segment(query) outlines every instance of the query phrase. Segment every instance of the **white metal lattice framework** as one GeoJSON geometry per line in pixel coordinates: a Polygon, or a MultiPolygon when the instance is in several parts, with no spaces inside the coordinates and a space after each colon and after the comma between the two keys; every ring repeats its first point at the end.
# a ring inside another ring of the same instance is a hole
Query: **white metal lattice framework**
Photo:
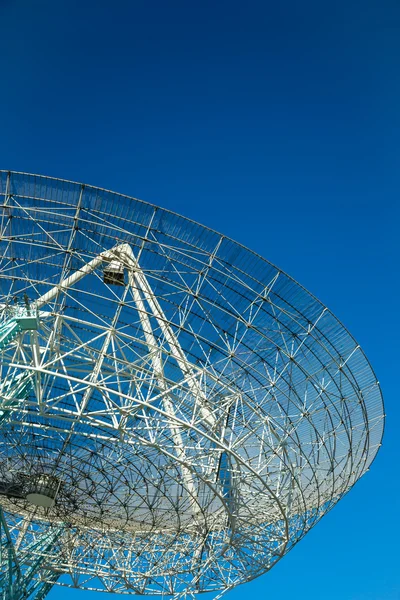
{"type": "Polygon", "coordinates": [[[268,262],[233,241],[184,218],[135,199],[75,183],[24,174],[1,172],[0,263],[0,499],[15,546],[28,563],[35,540],[53,530],[64,532],[42,557],[40,577],[46,580],[89,589],[152,594],[224,590],[255,577],[272,567],[352,486],[368,468],[380,445],[383,428],[383,407],[379,384],[360,347],[332,313],[296,282],[268,262]],[[31,505],[26,496],[43,481],[56,481],[55,504],[47,508],[31,505]],[[36,321],[21,328],[21,313],[36,321]]]}

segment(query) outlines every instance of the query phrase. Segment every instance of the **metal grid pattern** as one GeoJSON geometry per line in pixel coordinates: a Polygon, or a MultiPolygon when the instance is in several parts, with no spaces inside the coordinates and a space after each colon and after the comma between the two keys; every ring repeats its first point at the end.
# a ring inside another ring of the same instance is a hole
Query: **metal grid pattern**
{"type": "Polygon", "coordinates": [[[383,429],[383,408],[380,387],[364,353],[340,322],[312,295],[275,266],[230,239],[175,214],[143,202],[92,187],[38,176],[0,171],[0,362],[0,501],[22,556],[36,538],[53,527],[64,527],[62,541],[43,560],[43,578],[54,569],[59,575],[58,583],[92,589],[149,594],[169,594],[223,590],[253,578],[270,569],[366,472],[380,445],[383,429]],[[26,499],[27,488],[44,475],[60,483],[53,508],[33,507],[26,499]],[[15,327],[16,317],[24,309],[37,316],[38,326],[15,327]]]}

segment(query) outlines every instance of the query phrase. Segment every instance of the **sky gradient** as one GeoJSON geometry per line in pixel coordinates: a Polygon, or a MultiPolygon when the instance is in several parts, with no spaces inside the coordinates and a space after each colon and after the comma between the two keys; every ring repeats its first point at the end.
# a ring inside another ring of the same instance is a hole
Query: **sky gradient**
{"type": "MultiPolygon", "coordinates": [[[[398,314],[400,289],[399,272],[400,5],[396,0],[319,2],[219,1],[56,1],[0,0],[1,127],[0,140],[0,168],[43,174],[83,182],[131,195],[183,214],[241,242],[285,270],[319,298],[346,325],[364,349],[382,385],[388,419],[383,446],[370,472],[270,573],[229,593],[230,600],[241,600],[249,596],[287,600],[399,600],[400,592],[398,545],[399,465],[398,314]]],[[[54,588],[48,599],[102,599],[98,594],[54,588]]]]}

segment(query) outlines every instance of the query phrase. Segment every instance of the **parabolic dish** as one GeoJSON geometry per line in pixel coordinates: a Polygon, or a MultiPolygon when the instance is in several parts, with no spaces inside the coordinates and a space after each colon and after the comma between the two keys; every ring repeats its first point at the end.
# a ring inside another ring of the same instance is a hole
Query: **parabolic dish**
{"type": "Polygon", "coordinates": [[[1,172],[0,303],[0,499],[19,551],[28,555],[39,535],[56,530],[61,532],[55,545],[48,552],[43,573],[58,572],[58,583],[82,588],[146,594],[174,594],[186,589],[197,592],[222,590],[254,578],[271,568],[366,472],[380,446],[384,423],[381,391],[371,366],[357,343],[340,322],[314,296],[268,261],[224,236],[173,213],[135,199],[85,185],[33,175],[1,172]]]}

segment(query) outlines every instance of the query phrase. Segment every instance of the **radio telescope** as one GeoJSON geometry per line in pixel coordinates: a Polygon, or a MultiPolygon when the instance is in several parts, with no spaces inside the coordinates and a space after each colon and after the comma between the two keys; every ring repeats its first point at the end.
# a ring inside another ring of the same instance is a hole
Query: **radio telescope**
{"type": "Polygon", "coordinates": [[[224,591],[265,573],[294,546],[367,470],[381,443],[384,420],[381,391],[371,366],[352,336],[324,305],[278,268],[237,243],[190,220],[138,200],[85,185],[20,173],[0,172],[0,500],[1,558],[0,584],[4,599],[43,598],[53,585],[133,594],[166,595],[224,591]]]}

